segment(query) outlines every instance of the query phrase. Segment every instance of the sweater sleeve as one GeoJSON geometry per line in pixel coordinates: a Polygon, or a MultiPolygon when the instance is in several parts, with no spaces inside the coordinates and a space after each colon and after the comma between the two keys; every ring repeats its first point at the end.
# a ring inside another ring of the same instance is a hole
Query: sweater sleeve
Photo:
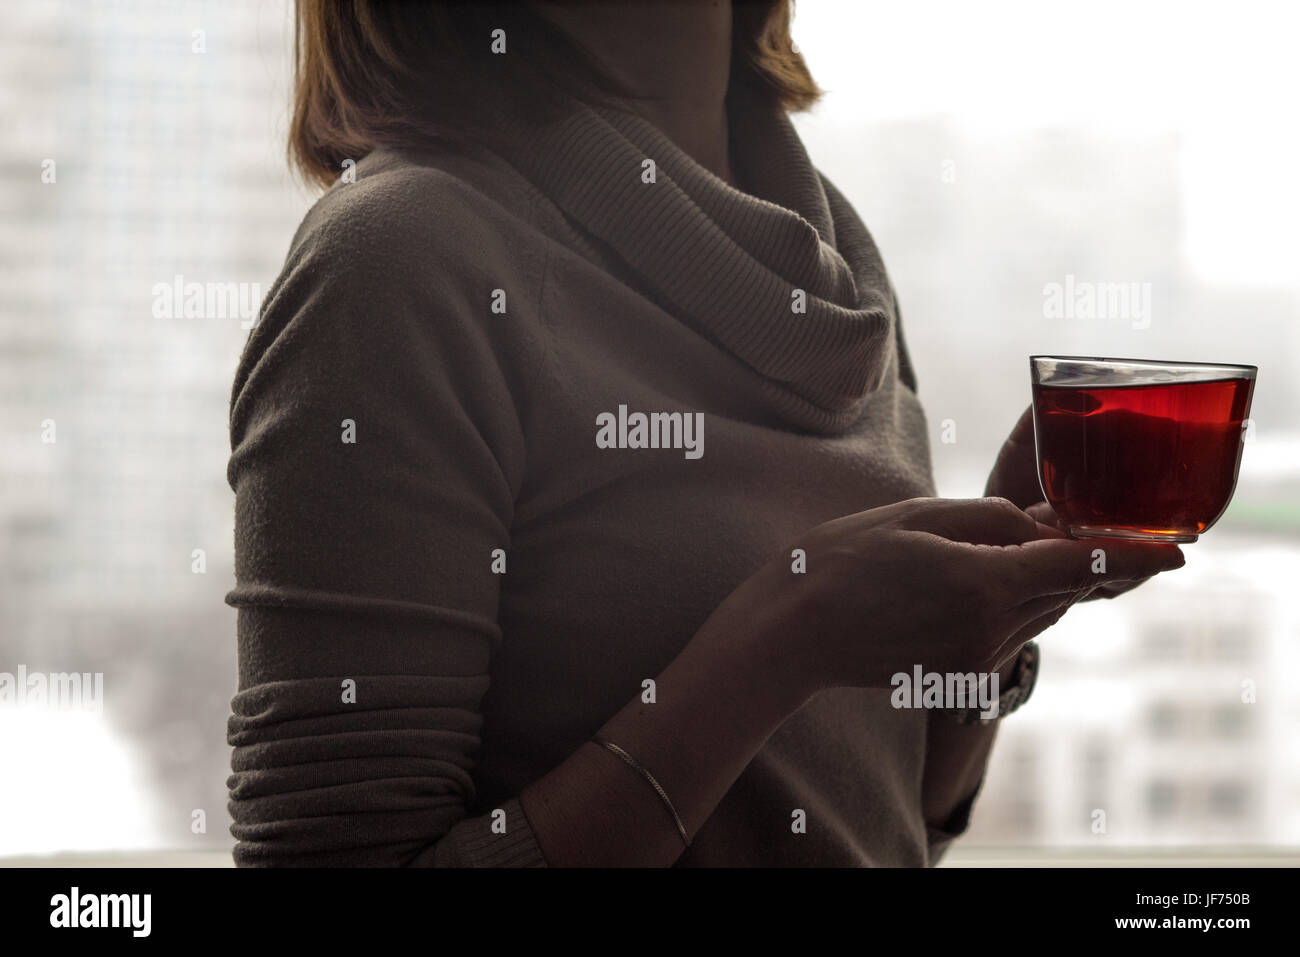
{"type": "Polygon", "coordinates": [[[500,577],[492,572],[493,549],[508,549],[514,502],[523,478],[525,396],[543,347],[533,324],[545,259],[513,230],[492,221],[505,213],[447,175],[428,169],[382,173],[334,188],[306,218],[241,357],[231,398],[229,481],[235,493],[235,587],[226,598],[237,610],[239,683],[227,729],[233,764],[228,784],[235,862],[241,866],[545,866],[545,861],[517,798],[469,814],[477,792],[473,773],[494,650],[503,639],[496,618],[500,577]]]}
{"type": "Polygon", "coordinates": [[[926,826],[927,854],[927,866],[936,866],[941,862],[952,843],[969,830],[970,818],[975,802],[983,786],[983,777],[975,790],[955,811],[942,828],[926,826]]]}

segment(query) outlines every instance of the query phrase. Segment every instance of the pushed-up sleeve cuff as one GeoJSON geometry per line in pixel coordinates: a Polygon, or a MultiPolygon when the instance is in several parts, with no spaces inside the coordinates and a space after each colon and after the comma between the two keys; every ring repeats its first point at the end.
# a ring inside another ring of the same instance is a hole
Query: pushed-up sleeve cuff
{"type": "Polygon", "coordinates": [[[512,797],[488,814],[460,821],[436,843],[431,864],[437,867],[546,867],[547,863],[528,820],[517,797],[512,797]],[[494,812],[503,811],[503,816],[494,812]]]}
{"type": "Polygon", "coordinates": [[[970,819],[974,804],[983,786],[983,779],[973,793],[959,805],[943,827],[926,826],[927,850],[927,866],[933,867],[938,865],[953,842],[969,829],[970,819]]]}

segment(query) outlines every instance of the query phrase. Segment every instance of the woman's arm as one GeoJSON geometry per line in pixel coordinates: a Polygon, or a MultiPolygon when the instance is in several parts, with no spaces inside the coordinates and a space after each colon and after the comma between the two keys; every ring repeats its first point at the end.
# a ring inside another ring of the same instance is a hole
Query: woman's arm
{"type": "Polygon", "coordinates": [[[306,219],[245,348],[233,383],[229,475],[235,493],[236,585],[227,600],[238,609],[239,689],[232,702],[230,803],[236,863],[251,865],[386,865],[495,862],[540,863],[541,853],[512,813],[509,842],[482,841],[465,812],[476,796],[474,773],[493,656],[503,639],[497,616],[501,576],[492,572],[493,549],[510,549],[510,525],[526,466],[521,410],[546,346],[537,312],[545,255],[507,211],[443,171],[406,166],[378,170],[363,162],[357,180],[328,193],[306,219]],[[509,314],[492,313],[493,289],[509,293],[509,314]]]}
{"type": "MultiPolygon", "coordinates": [[[[545,347],[535,309],[545,259],[534,249],[504,248],[518,232],[467,206],[464,189],[448,195],[444,174],[406,171],[419,182],[364,176],[326,199],[305,224],[240,362],[232,398],[230,481],[236,493],[236,586],[229,598],[238,613],[239,690],[232,703],[230,805],[240,865],[518,866],[673,863],[684,847],[667,806],[639,774],[607,749],[588,742],[517,795],[502,802],[504,834],[497,815],[470,816],[482,713],[495,648],[511,638],[496,626],[498,576],[491,573],[491,551],[508,547],[513,503],[523,479],[525,443],[519,418],[545,347]],[[508,315],[490,313],[491,291],[502,286],[510,294],[508,315]],[[405,206],[414,195],[435,202],[436,209],[405,206]]],[[[657,777],[693,835],[774,729],[812,693],[743,633],[715,622],[701,631],[657,678],[657,704],[632,701],[602,728],[605,734],[657,777]]]]}
{"type": "MultiPolygon", "coordinates": [[[[967,829],[974,801],[983,782],[999,724],[960,724],[938,711],[928,715],[927,744],[923,776],[922,809],[927,828],[928,857],[930,865],[937,864],[950,843],[967,829]]],[[[1015,674],[1015,659],[999,671],[999,688],[1006,689],[1015,674]]]]}
{"type": "MultiPolygon", "coordinates": [[[[650,771],[668,795],[689,836],[693,837],[769,736],[813,694],[812,686],[778,661],[771,648],[752,640],[759,631],[736,629],[736,616],[714,616],[656,680],[656,704],[644,704],[638,697],[605,724],[600,733],[650,771]]],[[[674,862],[685,848],[669,809],[645,779],[610,750],[589,741],[553,771],[525,788],[520,797],[548,862],[554,866],[665,866],[674,862]]]]}

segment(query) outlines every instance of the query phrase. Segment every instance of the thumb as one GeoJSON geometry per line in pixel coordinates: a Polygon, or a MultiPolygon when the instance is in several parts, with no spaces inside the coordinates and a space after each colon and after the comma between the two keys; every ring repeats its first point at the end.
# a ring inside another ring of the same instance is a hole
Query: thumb
{"type": "Polygon", "coordinates": [[[937,499],[925,500],[903,517],[900,523],[904,528],[935,534],[953,541],[979,545],[1003,546],[1020,544],[1045,537],[1059,537],[1052,526],[1044,528],[1011,501],[1001,497],[983,497],[972,499],[937,499]]]}

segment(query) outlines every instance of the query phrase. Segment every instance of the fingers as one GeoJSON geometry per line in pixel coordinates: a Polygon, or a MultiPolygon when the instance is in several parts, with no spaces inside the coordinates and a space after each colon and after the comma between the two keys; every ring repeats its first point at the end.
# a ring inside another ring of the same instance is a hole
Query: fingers
{"type": "Polygon", "coordinates": [[[1034,429],[1033,408],[1030,404],[1024,410],[1006,441],[1008,444],[1034,446],[1034,429]]]}
{"type": "Polygon", "coordinates": [[[1085,590],[1111,582],[1134,581],[1180,567],[1186,562],[1182,552],[1177,546],[1107,539],[1077,540],[1059,537],[1038,539],[992,553],[1002,565],[1003,580],[1012,592],[1026,599],[1085,590]]]}
{"type": "Polygon", "coordinates": [[[1076,602],[1084,590],[1077,589],[1073,591],[1058,594],[1044,595],[1029,599],[1012,609],[1009,614],[1009,622],[1013,628],[1019,629],[1042,616],[1050,615],[1058,610],[1063,611],[1076,602]]]}
{"type": "Polygon", "coordinates": [[[934,499],[922,501],[901,518],[899,524],[907,529],[932,533],[953,541],[979,545],[1007,546],[1016,545],[1046,537],[1063,538],[1059,530],[1039,522],[1007,499],[987,497],[974,499],[934,499]]]}
{"type": "Polygon", "coordinates": [[[1000,645],[994,654],[995,668],[999,670],[1017,654],[1023,645],[1057,623],[1071,607],[1086,597],[1088,589],[1080,589],[1069,592],[1032,598],[1013,609],[1007,615],[1006,624],[1011,633],[1000,645]]]}
{"type": "Polygon", "coordinates": [[[1072,604],[1067,603],[1035,618],[1022,626],[1009,638],[1003,642],[995,656],[996,670],[1000,670],[1011,662],[1024,645],[1057,623],[1072,604]]]}
{"type": "Polygon", "coordinates": [[[1061,523],[1059,517],[1050,504],[1045,501],[1040,501],[1026,507],[1024,511],[1039,522],[1054,527],[1061,528],[1061,523]]]}
{"type": "Polygon", "coordinates": [[[1017,641],[1017,646],[1028,640],[1055,623],[1073,606],[1087,597],[1090,589],[1083,588],[1057,594],[1040,596],[1027,600],[1006,613],[1005,625],[1012,631],[1012,639],[1017,641]]]}
{"type": "Polygon", "coordinates": [[[1132,590],[1149,580],[1150,576],[1146,576],[1132,581],[1111,582],[1105,583],[1097,587],[1085,600],[1113,598],[1132,590]]]}
{"type": "Polygon", "coordinates": [[[1038,478],[1032,407],[1027,407],[1001,447],[985,488],[985,495],[1003,495],[1022,508],[1042,498],[1042,492],[1038,478]]]}

